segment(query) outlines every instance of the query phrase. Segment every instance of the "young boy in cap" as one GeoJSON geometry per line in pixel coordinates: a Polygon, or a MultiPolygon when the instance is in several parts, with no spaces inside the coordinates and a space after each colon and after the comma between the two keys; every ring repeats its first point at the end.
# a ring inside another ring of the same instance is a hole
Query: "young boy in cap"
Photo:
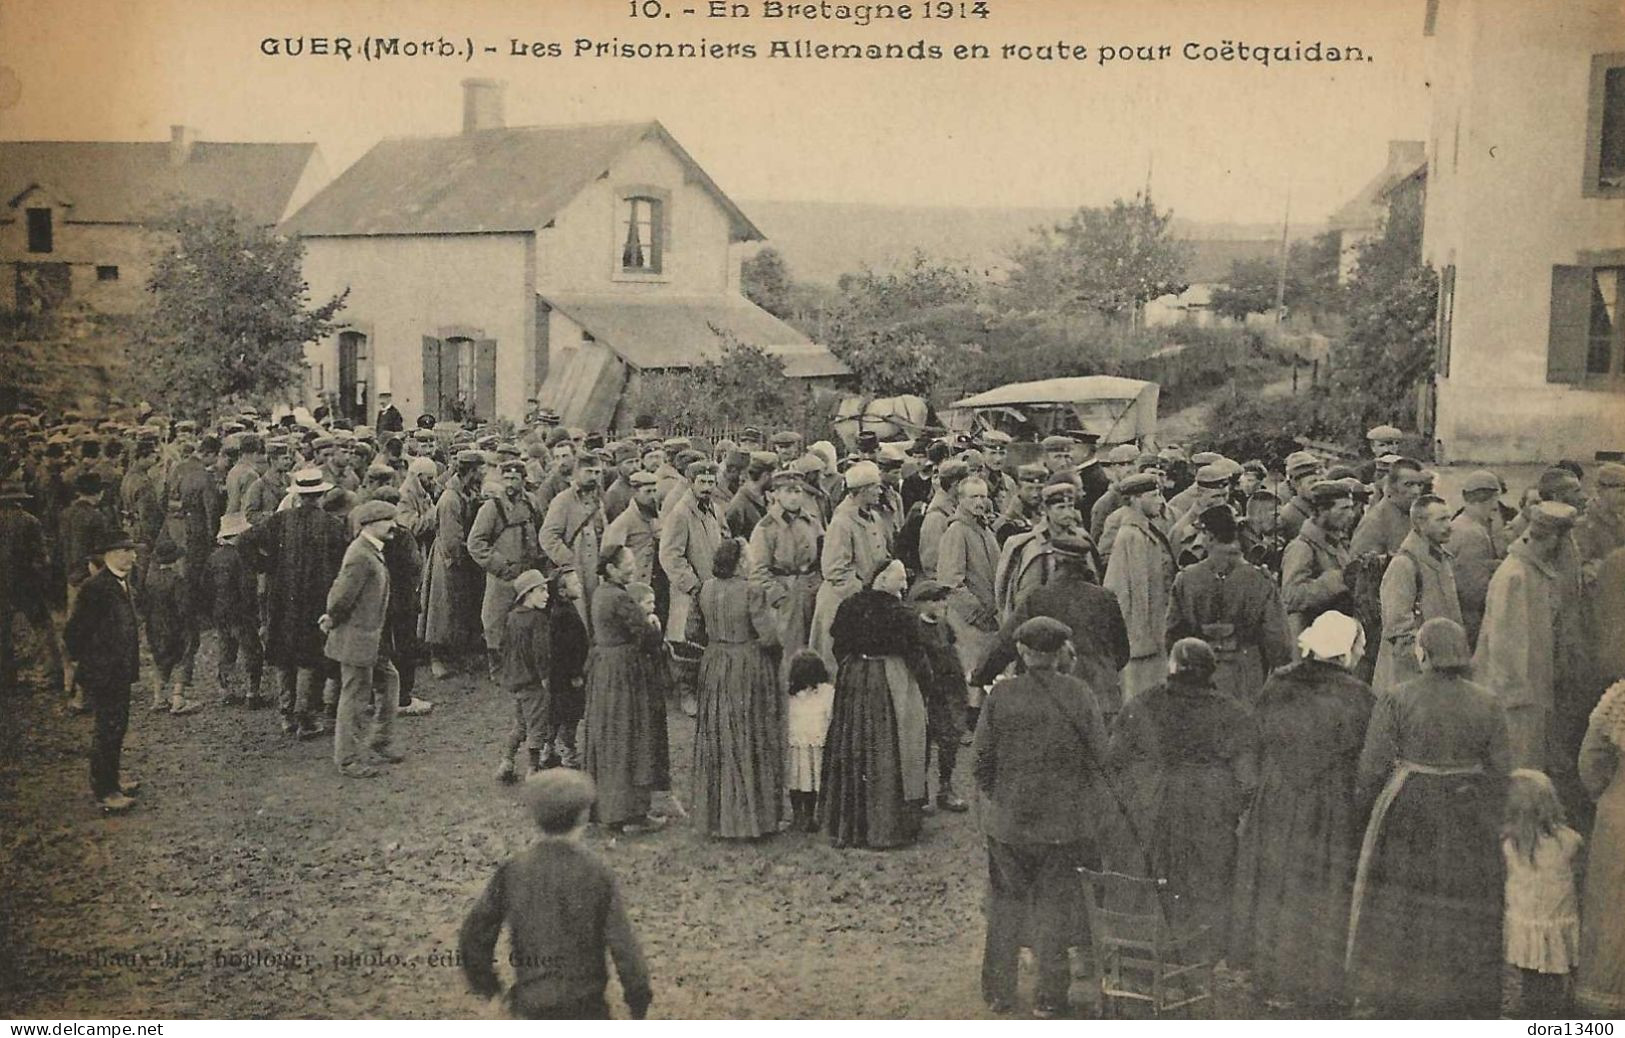
{"type": "Polygon", "coordinates": [[[521,796],[543,834],[536,844],[500,866],[465,919],[459,935],[459,950],[465,977],[473,993],[489,998],[503,993],[508,1015],[521,1019],[608,1019],[609,1011],[605,995],[607,981],[606,950],[614,962],[630,1015],[642,1020],[652,999],[648,972],[637,937],[632,930],[613,873],[580,842],[596,793],[592,778],[571,769],[552,769],[530,776],[521,796]],[[505,925],[509,933],[516,980],[504,993],[493,966],[496,941],[505,925]]]}
{"type": "Polygon", "coordinates": [[[205,599],[219,639],[217,674],[225,705],[244,704],[244,696],[232,685],[232,675],[241,651],[248,680],[247,708],[258,709],[270,705],[262,695],[263,651],[259,636],[258,601],[255,577],[244,560],[236,541],[251,526],[243,513],[228,513],[222,517],[217,537],[218,547],[210,556],[204,574],[205,599]]]}
{"type": "Polygon", "coordinates": [[[907,598],[920,617],[926,656],[930,664],[932,679],[927,688],[922,688],[927,710],[928,744],[936,748],[938,772],[937,808],[958,814],[969,810],[968,804],[953,789],[953,775],[964,730],[960,711],[968,714],[971,727],[975,725],[977,709],[967,707],[968,692],[952,628],[945,621],[949,588],[934,580],[925,579],[916,583],[907,598]]]}
{"type": "Polygon", "coordinates": [[[502,686],[515,700],[515,715],[499,764],[497,780],[508,785],[518,780],[514,758],[521,744],[528,750],[530,773],[537,773],[552,764],[550,741],[552,730],[549,690],[551,674],[551,618],[547,609],[549,596],[546,579],[537,569],[526,569],[513,582],[515,601],[506,614],[501,653],[500,679],[502,686]]]}
{"type": "Polygon", "coordinates": [[[192,618],[190,584],[181,567],[182,553],[180,546],[169,537],[161,537],[155,551],[154,563],[146,573],[143,597],[147,639],[157,670],[151,711],[165,710],[167,693],[168,711],[174,715],[190,714],[201,708],[201,704],[186,699],[184,692],[191,685],[197,644],[192,618]]]}

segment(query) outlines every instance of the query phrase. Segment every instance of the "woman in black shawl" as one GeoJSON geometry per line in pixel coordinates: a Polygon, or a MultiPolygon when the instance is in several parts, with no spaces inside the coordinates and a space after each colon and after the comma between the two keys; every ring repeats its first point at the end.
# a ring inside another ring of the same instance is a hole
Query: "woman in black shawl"
{"type": "Polygon", "coordinates": [[[831,626],[832,644],[838,666],[831,723],[824,750],[821,819],[824,830],[835,847],[889,848],[908,845],[918,838],[926,792],[926,711],[921,689],[931,682],[917,616],[899,599],[908,578],[901,562],[894,560],[878,569],[869,586],[840,604],[831,626]]]}

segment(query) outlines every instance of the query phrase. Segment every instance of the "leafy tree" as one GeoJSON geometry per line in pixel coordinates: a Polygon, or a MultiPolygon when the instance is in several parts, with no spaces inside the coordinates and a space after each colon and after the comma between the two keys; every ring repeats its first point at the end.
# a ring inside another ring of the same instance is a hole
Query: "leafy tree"
{"type": "Polygon", "coordinates": [[[726,344],[718,358],[688,369],[645,374],[626,405],[627,412],[640,414],[651,423],[671,428],[694,430],[750,424],[781,425],[788,420],[794,421],[808,407],[803,386],[785,376],[783,363],[778,358],[713,326],[726,344]]]}
{"type": "Polygon", "coordinates": [[[1417,389],[1432,372],[1436,339],[1436,316],[1439,282],[1435,270],[1415,258],[1403,234],[1373,239],[1360,247],[1357,266],[1347,290],[1347,336],[1333,347],[1332,392],[1328,399],[1331,425],[1341,438],[1357,443],[1366,428],[1382,422],[1414,427],[1417,417],[1417,389]]]}
{"type": "Polygon", "coordinates": [[[880,396],[907,394],[928,396],[943,373],[948,351],[936,342],[917,332],[886,330],[874,330],[864,335],[847,337],[830,343],[830,349],[851,368],[865,392],[880,396]]]}
{"type": "Polygon", "coordinates": [[[741,273],[743,294],[757,305],[781,319],[793,313],[793,281],[788,266],[779,252],[770,246],[762,249],[742,264],[741,273]]]}
{"type": "Polygon", "coordinates": [[[969,270],[934,260],[920,249],[915,249],[908,260],[893,269],[878,271],[865,265],[858,273],[842,275],[837,284],[842,297],[836,306],[847,323],[873,325],[893,321],[942,307],[975,302],[983,290],[980,281],[969,270]]]}
{"type": "Polygon", "coordinates": [[[184,207],[155,224],[173,237],[159,256],[147,287],[153,298],[132,343],[132,371],[150,398],[176,413],[206,416],[229,401],[253,401],[282,396],[301,381],[305,369],[304,346],[332,332],[348,291],[313,307],[301,271],[303,249],[300,243],[247,223],[230,208],[213,205],[184,207]]]}
{"type": "MultiPolygon", "coordinates": [[[[1284,304],[1291,310],[1307,309],[1325,312],[1337,310],[1341,302],[1337,275],[1339,239],[1335,232],[1325,232],[1311,239],[1290,243],[1287,256],[1284,304]]],[[[1211,302],[1213,309],[1225,316],[1240,320],[1252,313],[1267,313],[1276,306],[1278,270],[1278,260],[1255,259],[1234,261],[1224,284],[1215,289],[1211,302]]]]}
{"type": "Polygon", "coordinates": [[[1164,295],[1182,293],[1189,285],[1184,279],[1185,257],[1178,244],[1169,237],[1172,212],[1159,212],[1151,198],[1137,193],[1132,201],[1116,200],[1108,207],[1080,207],[1067,222],[1037,231],[1037,240],[1019,248],[1012,257],[1015,264],[1006,284],[1007,299],[1018,308],[1048,310],[1074,314],[1092,312],[1116,320],[1136,317],[1146,302],[1164,295]]]}

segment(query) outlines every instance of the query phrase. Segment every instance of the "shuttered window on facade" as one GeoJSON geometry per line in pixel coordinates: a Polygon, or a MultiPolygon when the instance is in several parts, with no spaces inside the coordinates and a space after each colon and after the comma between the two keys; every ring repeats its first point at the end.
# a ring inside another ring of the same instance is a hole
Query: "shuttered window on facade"
{"type": "Polygon", "coordinates": [[[444,419],[493,419],[496,415],[496,341],[489,339],[445,338],[423,336],[422,344],[423,411],[444,419]]]}
{"type": "Polygon", "coordinates": [[[1623,267],[1560,266],[1553,268],[1548,350],[1548,381],[1569,383],[1625,376],[1625,333],[1619,313],[1623,267]]]}

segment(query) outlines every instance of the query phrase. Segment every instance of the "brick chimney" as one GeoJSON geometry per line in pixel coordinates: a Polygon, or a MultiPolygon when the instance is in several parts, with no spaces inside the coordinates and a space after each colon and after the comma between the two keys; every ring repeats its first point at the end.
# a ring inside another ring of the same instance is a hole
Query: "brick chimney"
{"type": "Polygon", "coordinates": [[[171,136],[169,152],[169,161],[172,166],[182,166],[189,160],[197,134],[196,129],[177,124],[171,126],[171,136]]]}
{"type": "Polygon", "coordinates": [[[462,132],[466,134],[485,130],[500,129],[504,127],[504,81],[485,78],[470,78],[462,80],[463,96],[463,119],[462,132]]]}

